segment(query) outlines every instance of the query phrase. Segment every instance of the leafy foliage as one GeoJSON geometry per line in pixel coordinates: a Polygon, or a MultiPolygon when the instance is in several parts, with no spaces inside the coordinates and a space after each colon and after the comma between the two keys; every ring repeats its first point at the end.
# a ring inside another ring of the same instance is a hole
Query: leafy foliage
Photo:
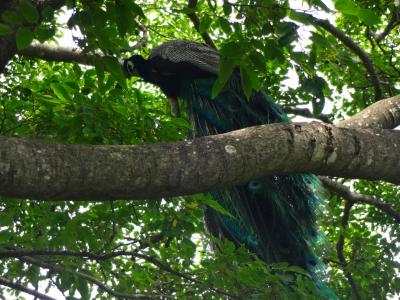
{"type": "MultiPolygon", "coordinates": [[[[152,47],[170,39],[182,38],[202,41],[186,14],[195,12],[200,20],[199,32],[212,35],[222,54],[221,75],[213,89],[214,97],[220,91],[235,66],[241,67],[242,83],[247,95],[261,88],[271,95],[282,105],[297,107],[311,103],[313,116],[318,117],[326,111],[332,119],[338,120],[361,110],[375,101],[371,81],[357,55],[334,36],[312,22],[305,14],[316,10],[336,18],[336,26],[368,54],[378,73],[384,96],[399,94],[400,60],[398,27],[394,27],[384,38],[378,41],[377,37],[399,10],[393,2],[338,0],[332,6],[319,0],[308,0],[309,10],[293,9],[287,1],[199,1],[194,9],[187,9],[187,1],[76,0],[66,2],[72,15],[67,24],[58,24],[54,12],[47,6],[40,15],[30,1],[22,0],[15,9],[2,12],[0,36],[15,32],[17,47],[22,50],[35,38],[42,42],[54,40],[61,35],[59,28],[79,29],[83,36],[74,37],[77,45],[88,52],[101,51],[105,57],[96,61],[94,68],[73,64],[55,63],[16,57],[0,77],[0,135],[35,138],[71,143],[100,144],[132,144],[186,139],[191,129],[184,116],[173,119],[168,103],[159,90],[135,78],[127,82],[119,68],[118,59],[132,54],[126,50],[141,39],[143,28],[137,24],[145,24],[150,36],[146,46],[136,50],[147,56],[152,47]],[[309,42],[303,37],[305,29],[312,28],[309,42]],[[293,75],[299,82],[288,81],[293,75]]],[[[302,271],[284,264],[268,266],[243,249],[211,237],[205,232],[202,217],[206,204],[219,209],[206,195],[194,195],[189,197],[136,201],[75,202],[71,201],[47,202],[28,200],[2,199],[0,203],[0,275],[34,287],[40,282],[53,291],[57,289],[66,296],[102,299],[114,297],[82,274],[96,278],[115,292],[130,294],[141,293],[186,298],[223,298],[227,295],[245,298],[305,299],[318,298],[318,293],[308,277],[302,271]],[[4,257],[2,253],[34,251],[23,257],[4,257]],[[101,257],[108,253],[115,253],[113,257],[101,257]],[[49,251],[39,255],[35,251],[49,251]]],[[[326,283],[343,299],[351,299],[354,294],[343,271],[350,271],[359,286],[363,298],[385,299],[400,292],[398,247],[400,242],[399,225],[383,212],[369,205],[357,204],[352,208],[348,227],[342,228],[343,201],[333,194],[322,208],[321,230],[326,236],[320,255],[327,265],[326,283]],[[334,247],[341,235],[345,237],[344,254],[348,264],[341,264],[334,247]]],[[[381,198],[400,212],[400,188],[385,183],[349,182],[355,191],[381,198]]]]}

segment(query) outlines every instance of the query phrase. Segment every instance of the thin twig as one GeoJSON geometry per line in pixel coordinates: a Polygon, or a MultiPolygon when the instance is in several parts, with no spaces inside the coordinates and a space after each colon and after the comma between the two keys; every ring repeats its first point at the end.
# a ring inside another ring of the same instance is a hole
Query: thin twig
{"type": "Polygon", "coordinates": [[[386,51],[382,45],[383,44],[378,43],[377,45],[378,47],[385,56],[388,55],[389,55],[389,59],[388,60],[389,64],[397,74],[395,78],[397,79],[400,74],[400,69],[395,65],[393,61],[393,57],[397,54],[393,48],[389,46],[390,50],[390,53],[387,52],[389,51],[386,51]]]}
{"type": "Polygon", "coordinates": [[[375,39],[378,44],[388,35],[389,35],[392,30],[397,26],[400,24],[400,22],[398,12],[396,7],[396,11],[394,11],[388,23],[384,29],[380,34],[375,35],[375,39]]]}
{"type": "Polygon", "coordinates": [[[53,264],[49,263],[29,257],[23,256],[18,259],[24,262],[32,264],[38,266],[42,268],[49,269],[53,271],[62,272],[69,271],[80,278],[92,283],[96,285],[100,289],[110,294],[111,295],[120,299],[152,299],[156,297],[156,295],[146,294],[128,294],[115,291],[108,287],[96,278],[87,274],[77,271],[72,271],[59,264],[53,264]]]}
{"type": "Polygon", "coordinates": [[[336,265],[338,265],[344,267],[346,266],[344,264],[339,261],[329,258],[323,258],[323,262],[326,263],[332,263],[336,265]]]}
{"type": "Polygon", "coordinates": [[[326,187],[331,190],[338,194],[342,197],[348,201],[352,203],[363,203],[372,205],[386,213],[388,216],[393,217],[396,221],[400,223],[400,213],[393,208],[390,204],[378,199],[368,195],[358,194],[360,193],[351,192],[349,188],[337,182],[326,177],[320,177],[321,180],[326,187]]]}
{"type": "Polygon", "coordinates": [[[142,38],[134,45],[130,47],[129,46],[129,51],[134,51],[138,49],[143,47],[147,42],[148,38],[148,30],[147,26],[146,26],[140,22],[138,17],[134,19],[137,26],[138,27],[142,30],[142,38]]]}
{"type": "MultiPolygon", "coordinates": [[[[303,12],[300,10],[292,9],[282,6],[278,4],[263,4],[255,5],[251,5],[253,8],[254,6],[263,8],[268,9],[273,9],[273,8],[292,11],[297,14],[301,14],[310,24],[314,24],[324,29],[330,33],[339,40],[360,58],[370,77],[371,82],[374,88],[375,94],[375,100],[380,100],[382,97],[382,92],[379,80],[373,64],[366,52],[365,52],[349,37],[342,31],[333,25],[327,20],[319,19],[308,13],[303,12]]],[[[231,2],[225,1],[227,3],[232,6],[250,6],[231,2]]]]}
{"type": "MultiPolygon", "coordinates": [[[[345,238],[344,234],[340,234],[336,247],[338,258],[340,262],[343,266],[343,271],[352,289],[354,296],[356,300],[362,300],[358,284],[354,279],[351,273],[347,268],[348,264],[344,255],[344,248],[345,238]]],[[[352,207],[353,203],[348,201],[345,202],[345,207],[343,213],[341,225],[343,230],[348,227],[349,220],[350,216],[350,211],[352,207]]]]}
{"type": "Polygon", "coordinates": [[[371,60],[368,56],[366,52],[359,47],[355,42],[342,31],[333,25],[327,20],[319,19],[309,14],[305,13],[297,12],[297,13],[301,14],[308,19],[313,23],[321,27],[330,33],[339,40],[346,46],[355,54],[359,57],[368,73],[375,92],[375,101],[382,99],[382,91],[378,77],[374,66],[371,60]]]}
{"type": "MultiPolygon", "coordinates": [[[[112,233],[108,239],[108,241],[103,245],[102,249],[104,250],[110,246],[114,240],[117,235],[118,232],[115,218],[116,217],[112,218],[112,233]]],[[[110,202],[111,210],[114,217],[115,215],[115,209],[114,202],[112,199],[110,202]]]]}
{"type": "Polygon", "coordinates": [[[302,108],[287,106],[285,106],[282,108],[284,112],[288,114],[292,114],[302,116],[307,118],[311,118],[318,119],[324,122],[325,123],[333,124],[333,123],[329,116],[325,114],[315,115],[308,109],[306,108],[302,108]]]}
{"type": "Polygon", "coordinates": [[[0,277],[0,285],[6,286],[12,289],[27,293],[35,297],[36,298],[46,300],[57,300],[54,298],[50,297],[31,289],[24,286],[18,283],[13,282],[1,276],[0,277]]]}
{"type": "MultiPolygon", "coordinates": [[[[217,49],[217,48],[210,35],[206,32],[200,33],[200,20],[196,14],[197,13],[191,12],[193,13],[189,13],[188,16],[191,20],[194,25],[195,29],[199,32],[205,42],[211,47],[215,49],[217,49]]],[[[195,8],[197,4],[197,0],[188,0],[188,7],[189,9],[193,9],[195,8]]]]}
{"type": "Polygon", "coordinates": [[[65,291],[58,282],[57,282],[52,278],[49,276],[48,275],[50,281],[57,289],[64,297],[66,300],[67,298],[66,294],[65,296],[65,291]]]}
{"type": "MultiPolygon", "coordinates": [[[[32,256],[68,256],[84,258],[100,261],[108,260],[109,259],[120,256],[129,256],[142,259],[167,272],[170,274],[180,277],[194,283],[203,285],[206,284],[202,281],[191,277],[187,274],[173,269],[169,266],[156,259],[155,257],[131,251],[117,251],[104,254],[97,254],[90,252],[59,251],[33,250],[34,251],[26,250],[13,250],[9,251],[4,251],[0,252],[0,258],[10,257],[24,259],[31,259],[32,256]]],[[[122,294],[111,290],[96,279],[86,274],[79,272],[75,272],[78,276],[94,283],[104,290],[111,294],[114,293],[122,294]]],[[[231,298],[237,298],[237,297],[226,292],[210,286],[210,290],[211,290],[219,294],[227,296],[231,298]]],[[[47,264],[45,268],[51,268],[57,270],[62,267],[59,265],[51,265],[47,264]]]]}

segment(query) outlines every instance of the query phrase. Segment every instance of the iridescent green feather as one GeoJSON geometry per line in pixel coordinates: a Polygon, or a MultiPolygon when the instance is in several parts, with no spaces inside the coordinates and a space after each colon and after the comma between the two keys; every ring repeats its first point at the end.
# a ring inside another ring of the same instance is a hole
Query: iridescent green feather
{"type": "MultiPolygon", "coordinates": [[[[234,218],[220,214],[211,208],[207,209],[205,218],[208,229],[213,235],[226,238],[239,244],[245,244],[248,249],[256,254],[263,260],[269,263],[286,261],[291,265],[296,265],[308,270],[313,277],[317,277],[318,262],[310,247],[316,235],[315,223],[318,198],[315,192],[318,180],[313,175],[291,175],[289,176],[274,176],[252,180],[245,184],[225,189],[210,192],[211,196],[228,211],[232,214],[234,218]]],[[[241,87],[240,76],[239,72],[234,73],[222,91],[215,99],[211,99],[211,92],[215,79],[199,79],[182,81],[180,88],[179,97],[185,100],[194,132],[192,137],[198,137],[217,134],[252,126],[280,122],[285,122],[289,120],[272,98],[261,92],[254,92],[248,100],[245,96],[241,87]]],[[[327,288],[323,293],[329,298],[335,298],[327,288]]],[[[324,290],[323,284],[317,283],[324,290]]]]}

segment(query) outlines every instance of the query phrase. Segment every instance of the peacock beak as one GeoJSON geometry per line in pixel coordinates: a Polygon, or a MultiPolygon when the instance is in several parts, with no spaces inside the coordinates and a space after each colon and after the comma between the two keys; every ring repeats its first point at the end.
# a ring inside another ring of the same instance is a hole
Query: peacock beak
{"type": "Polygon", "coordinates": [[[127,67],[129,74],[135,74],[136,72],[135,66],[133,62],[132,61],[128,61],[127,63],[127,67]]]}
{"type": "Polygon", "coordinates": [[[122,65],[125,76],[129,78],[130,77],[134,76],[138,76],[138,73],[135,66],[134,62],[128,59],[127,59],[123,61],[122,65]]]}

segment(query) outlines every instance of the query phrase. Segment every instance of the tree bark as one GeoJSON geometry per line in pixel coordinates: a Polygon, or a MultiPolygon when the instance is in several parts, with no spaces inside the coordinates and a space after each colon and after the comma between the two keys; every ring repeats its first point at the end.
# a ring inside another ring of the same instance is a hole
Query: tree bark
{"type": "MultiPolygon", "coordinates": [[[[4,69],[7,64],[13,57],[17,52],[15,33],[15,31],[8,35],[4,36],[0,36],[0,73],[3,73],[4,69]]],[[[60,9],[66,2],[66,0],[35,0],[30,2],[35,6],[39,13],[46,7],[50,7],[55,10],[60,9]]],[[[18,5],[18,0],[2,0],[0,4],[0,12],[3,12],[7,10],[14,10],[18,5]]],[[[2,19],[0,13],[0,23],[4,23],[4,20],[2,19]]],[[[18,28],[14,28],[15,30],[18,28]]]]}
{"type": "Polygon", "coordinates": [[[353,178],[380,179],[395,183],[400,183],[400,131],[340,128],[324,124],[299,124],[279,123],[248,128],[219,135],[206,137],[187,142],[150,144],[126,146],[65,145],[51,142],[27,140],[0,137],[0,188],[2,196],[25,197],[45,200],[80,199],[100,200],[107,199],[137,199],[167,197],[204,192],[246,182],[251,179],[265,176],[307,172],[323,175],[353,178]]]}
{"type": "MultiPolygon", "coordinates": [[[[11,33],[13,34],[2,36],[0,36],[0,73],[3,73],[5,67],[8,62],[15,54],[17,50],[15,38],[15,33],[11,33]]],[[[4,11],[13,9],[16,5],[16,1],[15,1],[5,0],[7,1],[2,1],[0,4],[0,12],[4,12],[4,11]]],[[[1,13],[0,15],[0,22],[4,24],[4,21],[1,16],[1,13]]]]}
{"type": "Polygon", "coordinates": [[[75,63],[94,66],[95,65],[96,55],[88,53],[84,53],[81,49],[77,48],[56,46],[46,43],[40,43],[35,41],[28,47],[18,52],[26,57],[35,58],[41,59],[47,61],[53,61],[71,63],[75,63]]]}
{"type": "Polygon", "coordinates": [[[399,125],[400,121],[400,95],[378,101],[368,107],[351,118],[345,120],[338,123],[337,126],[341,127],[364,128],[371,128],[390,129],[394,128],[399,125]]]}

